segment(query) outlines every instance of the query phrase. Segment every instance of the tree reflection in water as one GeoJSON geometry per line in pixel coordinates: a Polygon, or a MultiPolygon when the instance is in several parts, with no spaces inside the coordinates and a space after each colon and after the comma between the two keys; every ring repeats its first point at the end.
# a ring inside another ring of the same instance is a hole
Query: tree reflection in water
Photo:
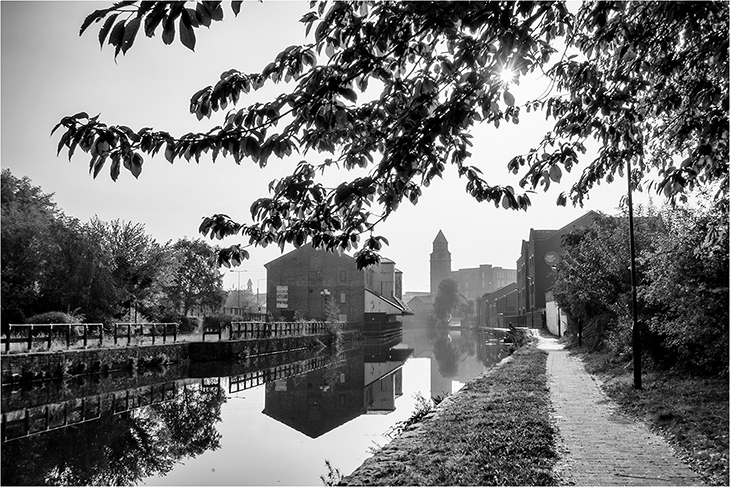
{"type": "Polygon", "coordinates": [[[220,421],[221,407],[227,397],[220,387],[203,391],[197,388],[187,386],[173,399],[168,402],[141,408],[114,415],[108,410],[97,420],[4,443],[1,482],[5,485],[133,485],[152,475],[165,475],[180,459],[197,456],[208,450],[219,449],[221,436],[214,426],[220,421]]]}
{"type": "Polygon", "coordinates": [[[459,332],[457,337],[453,337],[449,332],[449,328],[436,326],[435,329],[435,337],[433,341],[433,347],[434,355],[439,367],[439,373],[445,378],[450,378],[454,377],[458,374],[459,364],[465,361],[467,358],[475,355],[477,346],[476,337],[474,333],[469,330],[463,329],[459,332]]]}

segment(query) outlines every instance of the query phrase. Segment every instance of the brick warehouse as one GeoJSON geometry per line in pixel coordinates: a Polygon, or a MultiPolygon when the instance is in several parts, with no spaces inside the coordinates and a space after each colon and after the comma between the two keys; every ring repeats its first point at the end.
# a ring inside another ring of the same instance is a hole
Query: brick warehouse
{"type": "Polygon", "coordinates": [[[275,320],[293,320],[297,314],[305,319],[324,319],[326,303],[331,300],[339,307],[339,320],[354,324],[374,323],[380,326],[388,323],[395,325],[399,316],[412,313],[402,300],[402,273],[396,269],[393,261],[383,258],[380,263],[358,271],[355,259],[345,254],[341,255],[314,248],[309,244],[294,250],[266,264],[267,274],[267,308],[275,320]]]}

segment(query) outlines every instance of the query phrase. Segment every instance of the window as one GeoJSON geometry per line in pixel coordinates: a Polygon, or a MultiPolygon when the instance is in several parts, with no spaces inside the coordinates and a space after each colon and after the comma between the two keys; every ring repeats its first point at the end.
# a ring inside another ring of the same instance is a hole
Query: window
{"type": "Polygon", "coordinates": [[[346,293],[342,292],[341,294],[340,292],[340,303],[346,303],[346,293]]]}

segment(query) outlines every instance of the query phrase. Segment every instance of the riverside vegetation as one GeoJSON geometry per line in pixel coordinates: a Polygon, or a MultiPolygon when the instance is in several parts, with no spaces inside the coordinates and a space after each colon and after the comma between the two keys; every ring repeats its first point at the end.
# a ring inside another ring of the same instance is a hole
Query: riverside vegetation
{"type": "Polygon", "coordinates": [[[386,445],[352,474],[340,480],[341,485],[556,485],[560,480],[552,470],[558,458],[556,445],[557,431],[551,418],[546,372],[547,353],[536,348],[535,343],[530,343],[517,351],[501,365],[466,385],[456,394],[444,400],[444,406],[424,416],[422,422],[404,427],[402,434],[386,445]]]}
{"type": "Polygon", "coordinates": [[[645,422],[648,427],[664,437],[695,472],[709,485],[730,485],[728,470],[728,422],[729,412],[728,403],[729,391],[727,377],[711,377],[695,375],[675,370],[670,371],[654,368],[644,373],[644,386],[642,390],[635,390],[632,385],[632,372],[629,359],[621,358],[610,352],[590,353],[584,348],[576,348],[574,353],[579,354],[585,362],[588,372],[599,375],[604,381],[603,389],[610,398],[616,401],[622,411],[632,417],[645,422]]]}
{"type": "MultiPolygon", "coordinates": [[[[505,363],[465,386],[460,392],[445,401],[449,404],[444,408],[421,404],[410,418],[393,431],[395,439],[378,451],[350,476],[343,477],[331,468],[324,485],[560,485],[563,481],[555,467],[560,455],[557,440],[559,433],[553,423],[546,374],[546,352],[537,349],[534,342],[519,349],[505,363]]],[[[609,351],[589,351],[583,347],[572,346],[573,352],[581,357],[589,373],[599,375],[604,382],[603,389],[622,411],[664,437],[707,485],[728,485],[728,381],[721,377],[704,377],[677,370],[669,371],[653,366],[645,372],[645,384],[643,390],[634,390],[632,382],[631,360],[609,351]]]]}

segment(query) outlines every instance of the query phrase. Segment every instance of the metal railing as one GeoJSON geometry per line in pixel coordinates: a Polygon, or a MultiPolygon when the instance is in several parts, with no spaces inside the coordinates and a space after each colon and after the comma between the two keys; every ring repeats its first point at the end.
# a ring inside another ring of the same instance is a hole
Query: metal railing
{"type": "Polygon", "coordinates": [[[226,334],[228,340],[276,338],[322,334],[326,333],[329,325],[325,322],[276,322],[254,321],[239,321],[228,323],[220,323],[204,326],[202,333],[202,339],[204,342],[207,336],[215,336],[220,342],[226,334]]]}
{"type": "Polygon", "coordinates": [[[230,339],[248,339],[285,337],[322,334],[326,333],[328,328],[326,322],[270,322],[252,321],[250,322],[231,322],[230,327],[230,339]]]}
{"type": "Polygon", "coordinates": [[[150,336],[154,345],[157,337],[161,337],[163,343],[166,343],[168,335],[172,335],[173,343],[177,342],[179,323],[171,323],[115,323],[113,332],[114,340],[114,345],[117,345],[119,337],[126,338],[128,347],[131,344],[132,336],[139,337],[143,339],[150,336]],[[120,328],[123,331],[120,333],[120,328]]]}
{"type": "Polygon", "coordinates": [[[71,323],[69,324],[9,324],[7,330],[2,339],[4,352],[9,353],[11,343],[27,343],[27,351],[31,351],[34,342],[47,343],[47,349],[50,350],[53,344],[54,330],[57,336],[61,336],[65,337],[66,348],[70,348],[73,336],[74,343],[80,339],[82,340],[85,348],[88,344],[89,338],[98,339],[94,335],[98,336],[99,345],[103,344],[104,332],[102,323],[71,323]],[[81,334],[77,334],[80,328],[81,334]]]}
{"type": "MultiPolygon", "coordinates": [[[[54,345],[54,338],[61,338],[60,343],[56,340],[56,347],[69,349],[81,340],[85,349],[91,340],[103,348],[106,337],[107,342],[106,346],[116,346],[120,345],[125,346],[139,345],[141,341],[150,338],[153,345],[159,340],[164,344],[170,339],[176,344],[179,333],[179,323],[172,323],[114,323],[110,325],[99,323],[29,324],[10,324],[0,340],[2,353],[9,353],[13,343],[26,344],[24,351],[22,345],[20,351],[31,352],[35,343],[45,344],[45,349],[50,350],[54,345]]],[[[204,342],[207,337],[216,336],[218,341],[291,337],[326,334],[332,324],[323,321],[301,322],[269,322],[263,321],[241,321],[203,325],[201,338],[204,342]]],[[[347,324],[339,322],[341,331],[347,324]]]]}
{"type": "MultiPolygon", "coordinates": [[[[9,324],[1,339],[3,353],[9,353],[12,343],[26,344],[24,352],[31,352],[34,344],[44,344],[46,350],[50,350],[54,344],[54,339],[61,339],[60,346],[69,349],[81,340],[85,349],[91,342],[98,343],[98,347],[103,347],[105,337],[109,337],[109,332],[104,331],[110,327],[101,323],[67,323],[57,324],[9,324]]],[[[111,325],[114,346],[118,345],[120,339],[126,339],[126,345],[131,346],[133,337],[142,340],[150,336],[153,345],[159,337],[165,344],[170,336],[173,342],[177,342],[179,323],[115,323],[111,325]]]]}

